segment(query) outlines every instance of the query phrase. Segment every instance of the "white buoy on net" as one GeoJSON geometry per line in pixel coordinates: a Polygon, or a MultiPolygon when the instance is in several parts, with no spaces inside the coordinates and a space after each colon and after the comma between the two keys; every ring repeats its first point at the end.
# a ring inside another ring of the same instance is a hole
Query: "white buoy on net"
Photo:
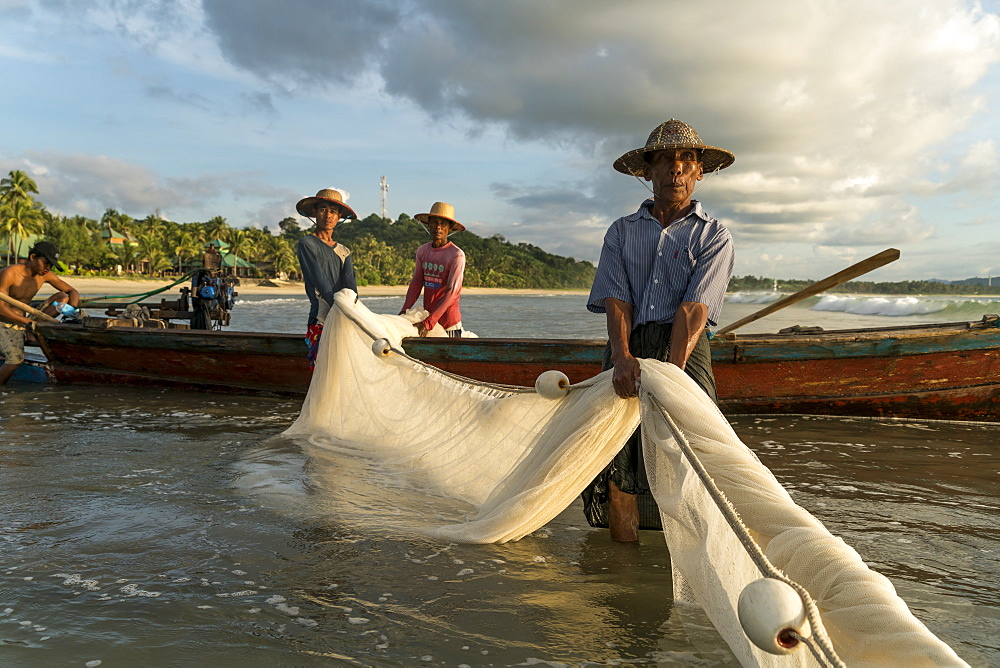
{"type": "Polygon", "coordinates": [[[372,346],[372,351],[376,357],[387,357],[391,352],[391,346],[388,340],[384,338],[380,338],[373,341],[372,346]]]}
{"type": "Polygon", "coordinates": [[[738,603],[738,617],[744,631],[753,644],[769,653],[779,655],[792,653],[800,648],[802,644],[795,636],[808,637],[811,632],[804,604],[799,595],[788,583],[772,578],[763,578],[747,584],[740,595],[738,603]]]}
{"type": "Polygon", "coordinates": [[[565,397],[568,392],[570,383],[568,377],[563,372],[556,370],[550,370],[544,372],[537,377],[535,384],[535,388],[537,393],[544,398],[552,400],[559,399],[565,397]]]}

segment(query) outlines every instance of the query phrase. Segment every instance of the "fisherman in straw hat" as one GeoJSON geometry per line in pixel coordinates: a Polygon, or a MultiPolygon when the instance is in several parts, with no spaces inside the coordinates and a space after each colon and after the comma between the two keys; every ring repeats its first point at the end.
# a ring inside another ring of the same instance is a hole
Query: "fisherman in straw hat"
{"type": "Polygon", "coordinates": [[[306,340],[309,350],[310,369],[314,366],[325,319],[333,304],[335,293],[347,287],[357,293],[357,285],[350,249],[332,239],[334,230],[341,220],[356,219],[356,214],[344,201],[342,193],[335,189],[321,189],[314,197],[306,197],[297,202],[296,209],[300,215],[315,219],[315,226],[311,233],[301,238],[297,243],[296,250],[305,283],[305,290],[310,302],[306,340]]]}
{"type": "Polygon", "coordinates": [[[443,202],[435,202],[428,213],[417,214],[415,218],[426,226],[432,238],[431,242],[422,245],[417,249],[415,268],[400,314],[404,313],[414,305],[422,289],[424,294],[423,307],[431,314],[421,322],[415,324],[420,336],[424,336],[439,323],[449,337],[461,338],[463,329],[460,310],[460,298],[465,266],[465,253],[448,238],[452,233],[466,230],[465,226],[456,220],[453,205],[443,202]]]}
{"type": "MultiPolygon", "coordinates": [[[[691,125],[672,119],[654,128],[644,147],[627,152],[614,162],[615,170],[651,182],[652,199],[646,199],[636,212],[615,221],[606,233],[598,268],[586,307],[593,313],[606,313],[609,338],[604,368],[614,368],[613,387],[622,398],[636,397],[640,380],[639,357],[654,358],[680,366],[713,399],[717,399],[706,326],[716,325],[734,264],[733,240],[728,230],[704,211],[700,202],[692,199],[697,181],[734,163],[733,153],[704,143],[691,125]]],[[[642,528],[658,528],[659,519],[646,479],[638,430],[583,495],[587,517],[592,526],[609,526],[612,539],[624,542],[637,541],[641,513],[642,528]]]]}

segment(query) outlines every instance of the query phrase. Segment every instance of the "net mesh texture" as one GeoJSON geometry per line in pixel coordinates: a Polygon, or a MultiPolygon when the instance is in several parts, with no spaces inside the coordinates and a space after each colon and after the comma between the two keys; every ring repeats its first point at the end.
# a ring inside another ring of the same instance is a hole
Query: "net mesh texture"
{"type": "Polygon", "coordinates": [[[743,666],[826,665],[822,657],[803,650],[785,656],[766,653],[748,641],[737,616],[737,603],[744,586],[768,574],[739,539],[743,530],[768,565],[802,587],[814,601],[822,623],[812,633],[828,638],[841,662],[849,666],[961,666],[966,664],[914,616],[886,578],[867,567],[858,553],[797,504],[753,452],[743,444],[713,402],[676,365],[640,359],[642,386],[639,399],[622,400],[613,392],[610,370],[571,387],[561,399],[546,399],[532,390],[492,385],[447,374],[405,355],[400,339],[413,334],[413,314],[399,316],[372,314],[350,289],[338,293],[321,339],[319,357],[300,416],[284,434],[318,447],[363,454],[406,476],[409,482],[429,494],[461,500],[475,509],[464,521],[415,528],[439,540],[466,543],[501,543],[525,537],[559,515],[609,462],[641,421],[647,473],[660,513],[673,570],[675,602],[701,605],[743,666]],[[735,525],[696,470],[699,465],[738,516],[735,525]],[[372,343],[384,338],[388,354],[374,354],[372,343]]]}

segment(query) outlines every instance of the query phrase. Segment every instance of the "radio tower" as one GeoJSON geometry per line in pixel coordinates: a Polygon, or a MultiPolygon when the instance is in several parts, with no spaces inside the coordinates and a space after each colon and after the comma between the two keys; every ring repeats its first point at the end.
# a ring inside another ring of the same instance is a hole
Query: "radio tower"
{"type": "Polygon", "coordinates": [[[388,222],[387,213],[387,197],[388,185],[384,174],[380,179],[380,188],[381,210],[381,216],[382,220],[388,222]]]}

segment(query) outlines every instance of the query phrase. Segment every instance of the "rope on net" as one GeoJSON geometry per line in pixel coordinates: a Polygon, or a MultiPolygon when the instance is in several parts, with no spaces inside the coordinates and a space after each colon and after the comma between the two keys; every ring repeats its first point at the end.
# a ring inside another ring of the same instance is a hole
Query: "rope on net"
{"type": "MultiPolygon", "coordinates": [[[[657,409],[677,441],[681,450],[753,562],[764,576],[779,580],[790,586],[800,596],[813,632],[812,637],[806,637],[792,631],[793,637],[806,645],[819,663],[841,668],[847,668],[834,649],[824,627],[814,600],[804,587],[790,579],[770,562],[750,535],[736,510],[718,487],[697,456],[687,439],[663,406],[652,394],[644,393],[657,409]]],[[[531,388],[482,382],[445,371],[410,356],[401,349],[392,345],[388,340],[375,334],[361,320],[345,310],[340,311],[374,342],[379,342],[379,352],[384,355],[391,352],[431,372],[442,375],[467,385],[475,386],[492,392],[525,394],[537,392],[531,388]]],[[[592,383],[586,381],[570,386],[569,390],[579,389],[592,383]]]]}
{"type": "Polygon", "coordinates": [[[652,393],[644,393],[661,415],[677,442],[679,447],[751,559],[764,576],[779,580],[793,588],[803,601],[808,619],[813,630],[813,635],[810,639],[793,632],[794,637],[805,644],[820,663],[826,662],[837,668],[847,668],[834,649],[824,627],[814,600],[805,588],[789,578],[772,564],[753,539],[738,513],[703,465],[683,433],[663,406],[652,393]]]}
{"type": "Polygon", "coordinates": [[[393,346],[387,339],[374,333],[359,319],[345,309],[341,309],[341,313],[349,319],[374,342],[383,341],[383,355],[390,351],[430,372],[436,373],[467,385],[471,385],[488,391],[509,394],[526,394],[536,392],[533,388],[480,381],[449,372],[410,356],[403,349],[393,346]]]}

